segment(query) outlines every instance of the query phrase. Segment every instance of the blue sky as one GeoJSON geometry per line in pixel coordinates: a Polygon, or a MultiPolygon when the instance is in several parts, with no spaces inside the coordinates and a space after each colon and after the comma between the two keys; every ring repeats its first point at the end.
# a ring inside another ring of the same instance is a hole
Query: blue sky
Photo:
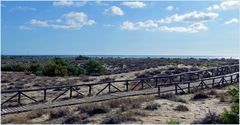
{"type": "Polygon", "coordinates": [[[134,1],[130,2],[122,1],[115,2],[103,1],[80,2],[63,0],[65,1],[17,2],[6,1],[1,3],[1,50],[2,54],[57,55],[93,54],[102,55],[181,55],[194,55],[237,56],[239,52],[239,9],[240,5],[239,1],[199,1],[158,1],[154,2],[140,1],[134,1]]]}

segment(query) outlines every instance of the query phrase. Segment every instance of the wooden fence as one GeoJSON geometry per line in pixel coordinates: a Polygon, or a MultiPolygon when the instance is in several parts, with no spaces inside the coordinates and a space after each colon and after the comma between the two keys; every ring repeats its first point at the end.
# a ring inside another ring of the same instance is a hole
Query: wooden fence
{"type": "Polygon", "coordinates": [[[31,89],[8,90],[2,90],[1,93],[2,95],[9,94],[13,94],[8,98],[3,101],[2,101],[1,105],[3,105],[7,103],[8,102],[12,102],[14,98],[17,98],[16,102],[20,105],[21,105],[22,97],[24,97],[33,101],[34,102],[46,102],[47,100],[47,95],[49,91],[58,90],[63,90],[63,92],[62,92],[56,96],[50,101],[55,101],[68,92],[69,92],[69,98],[73,98],[73,94],[76,94],[82,96],[82,97],[87,96],[96,96],[100,94],[106,94],[114,92],[119,92],[136,90],[140,90],[148,88],[155,88],[159,87],[159,93],[160,91],[160,86],[157,85],[161,82],[161,86],[167,86],[174,85],[174,84],[179,87],[177,83],[189,83],[190,81],[194,81],[198,79],[211,77],[228,74],[236,72],[239,72],[239,64],[234,64],[236,65],[230,65],[203,70],[188,72],[172,75],[157,77],[141,78],[130,80],[107,81],[103,82],[85,84],[73,85],[58,86],[41,88],[31,89]],[[37,99],[26,94],[29,92],[34,92],[43,93],[42,97],[37,99]],[[96,86],[100,87],[104,87],[95,93],[93,93],[94,86],[96,90],[96,86]],[[87,88],[88,92],[86,93],[80,92],[83,87],[87,88]],[[119,83],[125,87],[122,88],[115,85],[119,83]],[[115,91],[112,90],[114,89],[115,91]]]}
{"type": "Polygon", "coordinates": [[[236,73],[225,75],[213,77],[201,79],[195,81],[191,81],[177,82],[173,83],[174,85],[174,87],[169,89],[164,89],[165,86],[164,86],[160,84],[158,86],[158,96],[161,97],[161,93],[164,93],[174,91],[176,95],[180,93],[182,94],[189,93],[191,93],[191,89],[193,88],[195,89],[194,91],[202,90],[208,88],[212,88],[221,87],[229,85],[236,83],[239,83],[239,72],[236,73]],[[180,92],[179,91],[180,89],[180,92]]]}

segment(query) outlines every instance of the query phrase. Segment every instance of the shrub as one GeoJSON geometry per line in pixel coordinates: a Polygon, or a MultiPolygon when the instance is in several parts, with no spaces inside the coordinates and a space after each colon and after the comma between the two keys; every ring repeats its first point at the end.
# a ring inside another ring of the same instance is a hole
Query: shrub
{"type": "Polygon", "coordinates": [[[142,106],[138,103],[133,103],[135,104],[132,104],[131,108],[133,109],[137,109],[141,107],[142,106]]]}
{"type": "MultiPolygon", "coordinates": [[[[31,64],[29,69],[30,72],[34,73],[35,75],[36,73],[40,75],[40,72],[42,72],[43,71],[43,68],[44,68],[43,65],[40,65],[40,64],[32,64],[32,65],[31,64]]],[[[42,73],[41,74],[42,74],[42,73]]]]}
{"type": "Polygon", "coordinates": [[[163,94],[159,97],[161,98],[170,100],[175,102],[179,102],[186,103],[186,100],[182,99],[182,98],[171,93],[165,93],[167,94],[163,94]]]}
{"type": "Polygon", "coordinates": [[[237,85],[237,87],[230,89],[232,88],[228,88],[227,92],[231,97],[233,102],[239,103],[239,88],[237,85]]]}
{"type": "Polygon", "coordinates": [[[96,104],[97,105],[91,104],[87,105],[81,106],[78,108],[82,113],[86,113],[90,115],[91,116],[95,115],[96,114],[106,113],[110,111],[110,108],[104,105],[96,104]]]}
{"type": "Polygon", "coordinates": [[[155,103],[153,104],[149,104],[144,108],[147,110],[153,110],[151,111],[156,110],[161,106],[159,104],[155,103]]]}
{"type": "Polygon", "coordinates": [[[227,124],[239,124],[239,90],[238,85],[237,87],[232,89],[228,89],[227,92],[231,97],[233,102],[234,102],[231,107],[231,110],[229,111],[225,109],[223,113],[220,116],[224,123],[227,124]]]}
{"type": "Polygon", "coordinates": [[[167,120],[167,124],[179,124],[181,123],[177,120],[171,119],[168,121],[167,120]]]}
{"type": "Polygon", "coordinates": [[[118,114],[113,114],[106,116],[106,117],[102,122],[102,124],[118,124],[126,121],[133,120],[135,120],[133,118],[125,116],[126,115],[118,114]]]}
{"type": "Polygon", "coordinates": [[[83,114],[82,115],[78,115],[68,116],[67,117],[62,123],[63,124],[85,124],[89,122],[87,118],[88,116],[83,114]]]}
{"type": "Polygon", "coordinates": [[[178,105],[178,107],[177,105],[175,109],[174,107],[174,110],[179,111],[184,111],[182,112],[189,111],[188,107],[184,105],[178,105]]]}
{"type": "Polygon", "coordinates": [[[78,76],[85,73],[85,70],[82,68],[77,66],[69,65],[68,68],[68,75],[71,76],[78,76]]]}
{"type": "Polygon", "coordinates": [[[223,122],[218,115],[215,114],[217,113],[213,113],[209,112],[209,114],[208,112],[204,118],[193,122],[193,124],[223,124],[223,122]]]}
{"type": "Polygon", "coordinates": [[[194,94],[192,98],[193,100],[202,99],[208,98],[208,95],[204,94],[206,93],[200,92],[195,94],[194,94]]]}
{"type": "Polygon", "coordinates": [[[76,57],[75,60],[84,60],[89,59],[91,58],[86,56],[80,55],[76,57]]]}
{"type": "Polygon", "coordinates": [[[89,61],[88,63],[86,63],[84,67],[87,73],[87,74],[91,75],[92,74],[100,74],[106,71],[106,70],[98,61],[93,60],[89,61]]]}
{"type": "Polygon", "coordinates": [[[68,66],[67,62],[62,59],[58,58],[56,58],[54,59],[49,61],[48,64],[47,63],[44,67],[43,75],[52,76],[64,76],[68,75],[68,71],[67,66],[68,66]]]}
{"type": "Polygon", "coordinates": [[[239,124],[239,105],[240,104],[236,103],[231,106],[231,110],[229,111],[225,109],[223,113],[220,115],[221,118],[225,124],[239,124]]]}
{"type": "Polygon", "coordinates": [[[50,117],[51,119],[63,117],[71,114],[71,112],[69,108],[62,108],[64,109],[52,110],[50,113],[50,117]]]}
{"type": "Polygon", "coordinates": [[[21,64],[8,64],[1,67],[2,72],[3,71],[22,71],[29,70],[29,66],[21,64]]]}

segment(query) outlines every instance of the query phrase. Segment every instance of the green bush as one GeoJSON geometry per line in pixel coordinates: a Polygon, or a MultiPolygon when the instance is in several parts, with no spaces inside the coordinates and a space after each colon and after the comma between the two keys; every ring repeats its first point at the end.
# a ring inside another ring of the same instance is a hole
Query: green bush
{"type": "Polygon", "coordinates": [[[52,76],[64,76],[68,75],[68,66],[67,68],[68,64],[62,59],[56,58],[52,60],[51,60],[44,66],[43,75],[52,76]]]}
{"type": "Polygon", "coordinates": [[[3,71],[24,71],[29,70],[29,66],[21,64],[8,64],[1,67],[2,72],[3,71]]]}
{"type": "Polygon", "coordinates": [[[227,92],[231,97],[233,102],[239,103],[239,87],[238,86],[236,87],[231,89],[230,87],[227,91],[227,92]]]}
{"type": "Polygon", "coordinates": [[[89,59],[89,57],[81,55],[78,56],[74,59],[77,60],[84,60],[89,59]]]}
{"type": "Polygon", "coordinates": [[[240,104],[236,103],[231,106],[231,110],[229,111],[225,109],[223,113],[220,115],[221,118],[225,124],[239,124],[239,105],[240,104]]]}
{"type": "Polygon", "coordinates": [[[89,61],[88,63],[86,63],[84,67],[88,75],[89,74],[100,74],[106,71],[106,70],[99,62],[95,60],[93,60],[89,61]]]}
{"type": "Polygon", "coordinates": [[[231,96],[232,100],[235,103],[231,106],[231,110],[229,111],[225,109],[223,113],[220,116],[224,123],[227,124],[239,124],[239,90],[238,85],[236,88],[230,89],[227,90],[227,93],[231,96]]]}
{"type": "Polygon", "coordinates": [[[30,65],[30,69],[29,67],[30,72],[35,73],[36,73],[43,70],[44,66],[43,68],[43,65],[37,64],[34,64],[30,65]]]}
{"type": "Polygon", "coordinates": [[[73,76],[77,76],[81,74],[84,74],[85,72],[85,70],[80,67],[72,65],[71,65],[64,60],[59,58],[57,58],[52,60],[51,60],[44,66],[43,71],[43,75],[50,76],[68,76],[66,75],[73,76]]]}
{"type": "Polygon", "coordinates": [[[85,69],[82,68],[77,66],[69,65],[68,68],[68,75],[71,76],[78,76],[82,74],[85,74],[85,69]]]}

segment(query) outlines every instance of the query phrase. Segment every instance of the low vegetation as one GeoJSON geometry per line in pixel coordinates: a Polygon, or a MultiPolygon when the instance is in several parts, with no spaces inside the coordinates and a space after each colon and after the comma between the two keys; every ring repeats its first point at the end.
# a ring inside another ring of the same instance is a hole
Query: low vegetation
{"type": "Polygon", "coordinates": [[[64,109],[52,110],[51,110],[49,115],[51,120],[52,119],[63,117],[66,116],[71,115],[72,112],[71,112],[69,108],[62,108],[64,109]]]}
{"type": "Polygon", "coordinates": [[[75,60],[86,60],[91,58],[83,55],[80,55],[76,57],[75,60]]]}
{"type": "Polygon", "coordinates": [[[88,62],[83,66],[79,66],[71,64],[70,64],[66,61],[64,59],[58,58],[53,59],[49,60],[47,64],[27,64],[29,65],[21,64],[8,64],[1,67],[2,71],[23,71],[27,74],[31,74],[32,73],[37,75],[50,76],[78,76],[82,74],[86,74],[91,75],[101,74],[105,72],[106,70],[98,61],[92,60],[91,60],[88,62]]]}
{"type": "Polygon", "coordinates": [[[194,94],[192,98],[192,100],[195,100],[208,98],[208,95],[207,94],[202,92],[197,92],[199,93],[194,94]]]}
{"type": "Polygon", "coordinates": [[[123,122],[128,121],[134,120],[134,118],[130,117],[125,116],[127,115],[119,114],[110,114],[109,116],[108,114],[102,122],[102,124],[119,124],[123,122]]]}
{"type": "Polygon", "coordinates": [[[96,105],[92,104],[88,104],[81,106],[77,109],[82,113],[86,113],[91,116],[95,115],[96,114],[106,113],[110,111],[110,110],[109,106],[101,104],[94,104],[96,105]]]}
{"type": "Polygon", "coordinates": [[[199,120],[194,121],[193,124],[223,124],[223,123],[222,119],[215,113],[211,113],[209,110],[209,114],[208,112],[205,117],[199,120]]]}
{"type": "Polygon", "coordinates": [[[71,115],[66,117],[66,119],[61,123],[64,124],[85,124],[89,122],[88,118],[87,120],[88,116],[85,114],[80,114],[76,115],[71,115]]]}
{"type": "Polygon", "coordinates": [[[150,111],[156,110],[161,106],[157,103],[152,103],[154,104],[151,103],[149,104],[147,104],[145,108],[147,110],[152,110],[150,111]]]}
{"type": "Polygon", "coordinates": [[[176,111],[180,111],[184,112],[189,111],[188,107],[184,105],[179,105],[175,107],[174,110],[176,111]]]}
{"type": "Polygon", "coordinates": [[[236,87],[231,89],[230,87],[227,91],[227,92],[231,97],[233,105],[232,103],[231,108],[230,110],[225,109],[223,113],[219,115],[215,114],[217,113],[211,113],[209,110],[209,112],[203,119],[196,121],[192,122],[195,124],[239,124],[239,88],[238,86],[236,87]]]}
{"type": "Polygon", "coordinates": [[[232,103],[231,107],[230,111],[229,111],[225,109],[223,113],[220,116],[221,119],[223,120],[224,124],[239,124],[239,86],[235,86],[237,87],[231,89],[230,87],[227,91],[227,93],[230,95],[232,99],[233,105],[232,103]]]}
{"type": "Polygon", "coordinates": [[[186,100],[182,99],[181,97],[177,96],[172,93],[167,93],[165,94],[161,94],[160,98],[165,99],[167,99],[175,102],[179,102],[186,103],[186,100]]]}
{"type": "Polygon", "coordinates": [[[167,124],[180,124],[180,122],[179,121],[174,119],[169,119],[171,120],[167,121],[167,124]]]}

